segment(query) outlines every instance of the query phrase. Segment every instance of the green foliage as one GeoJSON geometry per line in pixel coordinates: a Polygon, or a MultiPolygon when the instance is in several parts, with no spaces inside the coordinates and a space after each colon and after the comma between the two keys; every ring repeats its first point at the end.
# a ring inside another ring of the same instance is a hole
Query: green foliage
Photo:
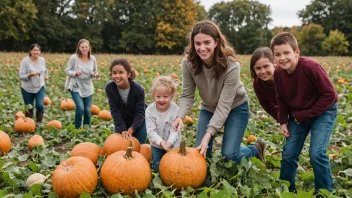
{"type": "Polygon", "coordinates": [[[300,50],[302,55],[321,55],[323,50],[322,49],[322,42],[326,37],[324,33],[324,28],[320,25],[314,24],[310,24],[302,27],[301,31],[298,38],[297,38],[300,50]]]}
{"type": "Polygon", "coordinates": [[[344,34],[338,30],[337,30],[332,31],[331,29],[329,36],[324,40],[322,44],[322,48],[330,55],[337,56],[346,54],[348,51],[349,44],[344,34]]]}

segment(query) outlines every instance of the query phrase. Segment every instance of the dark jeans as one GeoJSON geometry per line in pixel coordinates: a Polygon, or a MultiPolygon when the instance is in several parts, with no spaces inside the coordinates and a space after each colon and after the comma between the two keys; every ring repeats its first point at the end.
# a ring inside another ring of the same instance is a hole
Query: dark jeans
{"type": "Polygon", "coordinates": [[[86,125],[91,126],[91,116],[90,109],[92,101],[92,95],[84,98],[81,97],[78,92],[72,92],[71,90],[71,94],[73,99],[75,103],[76,108],[75,113],[75,128],[77,129],[81,127],[82,121],[82,116],[84,117],[83,126],[86,125]]]}
{"type": "Polygon", "coordinates": [[[46,91],[44,86],[36,93],[30,93],[26,91],[22,88],[21,87],[21,91],[24,101],[25,105],[27,105],[29,104],[33,106],[34,101],[35,99],[35,104],[36,112],[39,113],[44,113],[44,98],[46,91]]]}
{"type": "Polygon", "coordinates": [[[162,158],[166,153],[167,152],[163,149],[158,148],[153,146],[151,146],[152,150],[152,159],[153,169],[155,173],[159,173],[159,165],[162,158]]]}

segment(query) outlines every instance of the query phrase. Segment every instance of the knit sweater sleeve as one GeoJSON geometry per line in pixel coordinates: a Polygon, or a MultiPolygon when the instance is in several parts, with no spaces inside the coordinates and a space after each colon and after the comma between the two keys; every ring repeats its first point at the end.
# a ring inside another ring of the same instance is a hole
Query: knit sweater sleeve
{"type": "Polygon", "coordinates": [[[141,86],[139,87],[138,87],[135,98],[135,114],[132,125],[131,127],[135,130],[134,131],[138,129],[141,126],[145,119],[145,94],[144,90],[141,86]]]}
{"type": "Polygon", "coordinates": [[[156,113],[157,112],[153,112],[152,107],[151,107],[153,104],[147,108],[145,112],[146,125],[147,133],[149,140],[150,141],[152,145],[156,146],[159,148],[160,148],[160,144],[163,140],[161,136],[159,134],[157,130],[157,126],[153,118],[156,113]]]}
{"type": "Polygon", "coordinates": [[[19,71],[19,74],[20,80],[29,80],[27,70],[27,66],[28,68],[27,62],[28,58],[27,57],[23,59],[22,59],[19,71]]]}
{"type": "Polygon", "coordinates": [[[283,72],[280,68],[278,69],[276,69],[274,73],[275,87],[276,95],[278,106],[278,118],[280,125],[287,124],[288,120],[289,112],[290,109],[289,106],[284,100],[281,94],[283,91],[281,88],[281,85],[282,77],[280,72],[283,72]]]}
{"type": "Polygon", "coordinates": [[[115,128],[115,132],[121,133],[122,132],[127,130],[126,125],[121,113],[120,109],[118,105],[118,101],[116,99],[116,92],[117,90],[114,91],[112,84],[114,82],[110,82],[106,85],[105,89],[109,104],[111,113],[114,121],[115,128]]]}
{"type": "Polygon", "coordinates": [[[67,64],[67,66],[65,70],[65,71],[67,75],[72,77],[76,76],[76,73],[75,68],[76,62],[77,60],[75,59],[79,58],[75,55],[77,54],[73,54],[70,58],[67,64]]]}
{"type": "Polygon", "coordinates": [[[269,94],[267,93],[263,93],[261,90],[260,83],[256,81],[254,82],[253,83],[253,87],[257,97],[260,104],[266,112],[270,115],[277,121],[278,121],[278,107],[276,106],[263,95],[264,94],[269,94]]]}

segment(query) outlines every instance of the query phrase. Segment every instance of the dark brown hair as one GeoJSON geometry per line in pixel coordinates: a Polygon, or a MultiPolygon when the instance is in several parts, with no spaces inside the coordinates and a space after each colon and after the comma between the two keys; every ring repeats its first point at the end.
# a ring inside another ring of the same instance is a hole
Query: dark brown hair
{"type": "MultiPolygon", "coordinates": [[[[35,47],[39,48],[39,51],[41,51],[41,46],[40,48],[39,44],[35,43],[33,44],[31,44],[29,50],[30,51],[32,51],[35,47]]],[[[29,57],[31,57],[31,53],[29,51],[29,57]]]]}
{"type": "Polygon", "coordinates": [[[118,66],[116,65],[120,65],[124,67],[124,68],[130,76],[129,79],[133,80],[134,78],[135,80],[136,75],[135,71],[132,69],[130,63],[125,59],[117,59],[115,60],[111,63],[109,71],[110,71],[110,76],[112,76],[112,71],[113,67],[118,66]]]}
{"type": "Polygon", "coordinates": [[[214,50],[213,61],[213,65],[215,72],[213,77],[217,79],[222,74],[226,72],[227,66],[227,62],[229,58],[233,62],[237,61],[235,56],[235,52],[233,48],[229,45],[227,39],[222,33],[217,25],[211,21],[206,20],[199,22],[193,26],[192,30],[189,37],[189,43],[186,49],[186,54],[188,54],[188,58],[191,62],[194,73],[194,75],[199,75],[202,71],[204,63],[197,53],[195,48],[194,39],[195,36],[200,33],[208,35],[212,37],[217,44],[216,48],[214,50]]]}
{"type": "Polygon", "coordinates": [[[271,41],[270,46],[271,50],[274,52],[273,47],[278,45],[289,44],[292,48],[294,52],[297,48],[298,50],[298,45],[296,37],[292,34],[288,32],[281,32],[273,37],[271,41]]]}
{"type": "Polygon", "coordinates": [[[81,57],[82,59],[82,54],[79,48],[81,44],[85,42],[88,43],[89,48],[88,57],[90,60],[91,51],[91,47],[89,41],[86,39],[83,39],[79,40],[79,41],[77,45],[76,52],[76,53],[80,59],[81,57]]]}
{"type": "Polygon", "coordinates": [[[268,47],[259,47],[261,48],[257,48],[253,53],[251,57],[250,64],[250,71],[251,77],[253,81],[257,78],[257,76],[254,69],[254,66],[257,61],[262,58],[268,58],[270,62],[274,63],[274,59],[273,57],[272,50],[268,47]]]}

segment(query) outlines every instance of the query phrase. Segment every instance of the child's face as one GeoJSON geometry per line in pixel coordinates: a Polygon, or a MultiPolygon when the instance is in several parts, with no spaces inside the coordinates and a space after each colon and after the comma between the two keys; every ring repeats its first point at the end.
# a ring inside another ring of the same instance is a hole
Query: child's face
{"type": "Polygon", "coordinates": [[[298,59],[300,52],[301,51],[297,48],[295,51],[289,44],[283,44],[281,45],[277,45],[273,47],[273,51],[275,62],[278,66],[290,73],[294,71],[297,65],[298,59]]]}
{"type": "Polygon", "coordinates": [[[206,34],[200,33],[194,36],[194,44],[196,52],[203,61],[208,65],[212,65],[214,50],[217,46],[218,42],[214,40],[211,36],[210,36],[206,34]]]}
{"type": "Polygon", "coordinates": [[[257,77],[264,81],[274,81],[274,74],[275,68],[274,64],[267,58],[263,57],[261,58],[255,62],[254,68],[255,74],[256,72],[257,77]]]}
{"type": "Polygon", "coordinates": [[[114,65],[116,66],[112,67],[111,76],[112,79],[120,89],[126,89],[130,87],[130,83],[129,83],[128,79],[130,75],[125,69],[122,65],[114,65]]]}
{"type": "Polygon", "coordinates": [[[170,90],[168,90],[165,88],[161,87],[156,89],[153,95],[153,98],[156,104],[156,107],[159,112],[166,112],[169,108],[173,96],[170,90]]]}

